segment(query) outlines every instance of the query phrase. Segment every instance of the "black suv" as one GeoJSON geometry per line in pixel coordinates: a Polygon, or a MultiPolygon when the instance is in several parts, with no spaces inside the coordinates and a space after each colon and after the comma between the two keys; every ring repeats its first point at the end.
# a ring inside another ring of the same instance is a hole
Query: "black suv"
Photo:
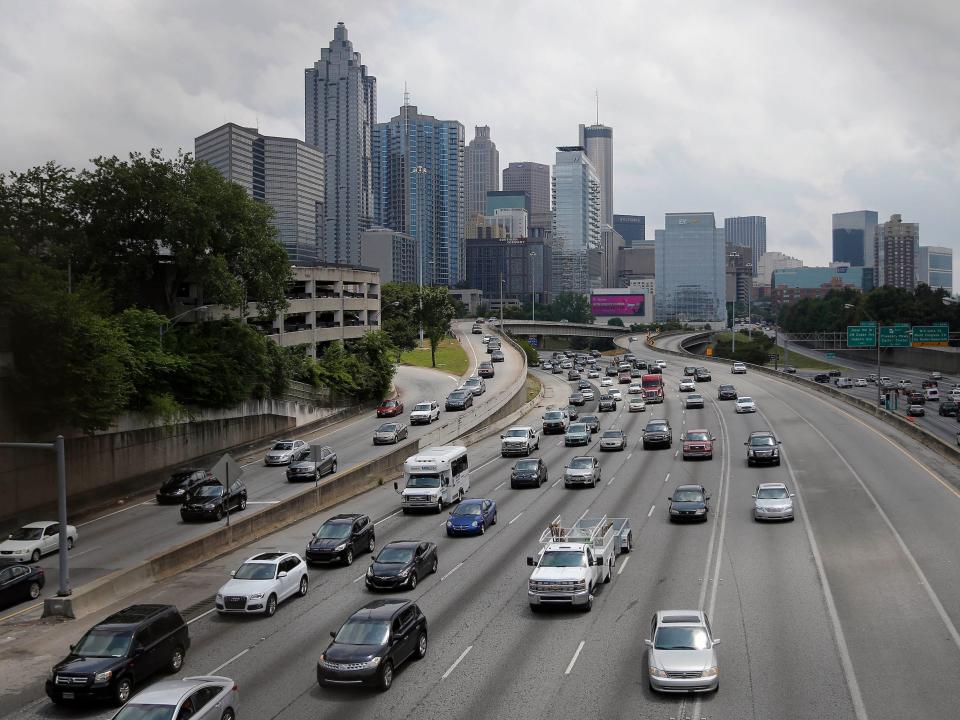
{"type": "Polygon", "coordinates": [[[616,411],[616,400],[611,395],[605,394],[600,396],[598,406],[598,411],[601,412],[616,411]]]}
{"type": "Polygon", "coordinates": [[[219,480],[214,479],[200,484],[194,487],[181,506],[180,513],[183,521],[198,520],[221,520],[228,511],[245,510],[247,505],[247,489],[241,480],[232,481],[228,492],[219,480]]]}
{"type": "Polygon", "coordinates": [[[748,441],[743,444],[747,447],[747,462],[749,466],[763,463],[767,464],[780,465],[780,451],[779,447],[781,443],[771,431],[755,431],[750,433],[748,441]]]}
{"type": "Polygon", "coordinates": [[[700,367],[695,370],[694,377],[695,381],[700,382],[709,381],[712,379],[711,374],[706,368],[700,367]]]}
{"type": "Polygon", "coordinates": [[[826,373],[819,373],[814,376],[814,381],[818,383],[823,383],[825,384],[830,382],[830,376],[826,373]]]}
{"type": "Polygon", "coordinates": [[[668,420],[659,418],[649,420],[642,432],[643,444],[643,449],[648,449],[652,446],[662,446],[671,447],[673,438],[672,429],[668,420]]]}
{"type": "Polygon", "coordinates": [[[334,640],[321,655],[317,665],[317,680],[320,685],[363,684],[374,685],[385,691],[391,687],[396,668],[411,657],[418,660],[425,657],[427,649],[427,621],[417,604],[394,597],[372,601],[350,616],[338,632],[330,632],[334,640]]]}
{"type": "Polygon", "coordinates": [[[185,468],[174,472],[161,486],[156,494],[157,504],[181,504],[195,486],[216,479],[209,471],[203,469],[185,468]]]}
{"type": "Polygon", "coordinates": [[[330,518],[321,525],[317,532],[313,533],[305,551],[305,558],[308,563],[342,562],[347,565],[352,564],[355,555],[364,552],[372,552],[375,548],[375,528],[368,515],[354,514],[340,514],[330,518]]]}
{"type": "Polygon", "coordinates": [[[541,458],[519,459],[512,469],[510,480],[511,488],[515,489],[525,485],[531,485],[535,487],[540,487],[543,483],[547,481],[547,466],[541,458]]]}
{"type": "Polygon", "coordinates": [[[177,608],[171,605],[132,605],[108,617],[88,631],[71,649],[69,655],[54,666],[46,683],[46,693],[56,705],[79,700],[109,700],[119,707],[128,701],[135,686],[161,670],[170,673],[179,672],[190,643],[188,628],[177,608]]]}
{"type": "Polygon", "coordinates": [[[718,400],[736,400],[738,396],[735,387],[729,384],[723,384],[718,387],[718,400]]]}

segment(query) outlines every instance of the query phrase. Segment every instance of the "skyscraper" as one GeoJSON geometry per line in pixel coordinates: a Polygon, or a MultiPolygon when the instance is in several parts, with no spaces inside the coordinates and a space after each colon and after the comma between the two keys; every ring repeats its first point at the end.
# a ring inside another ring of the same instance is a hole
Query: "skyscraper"
{"type": "Polygon", "coordinates": [[[698,321],[726,324],[726,286],[725,275],[726,247],[723,235],[716,231],[713,213],[668,213],[665,217],[665,230],[656,234],[655,251],[657,298],[655,313],[656,321],[698,321]]]}
{"type": "Polygon", "coordinates": [[[613,169],[613,128],[599,124],[587,126],[580,124],[579,129],[579,144],[586,149],[586,153],[593,165],[601,186],[600,216],[602,225],[613,225],[613,192],[614,188],[613,169]]]}
{"type": "Polygon", "coordinates": [[[330,46],[321,50],[321,57],[312,68],[305,69],[305,138],[307,144],[317,147],[325,156],[326,178],[326,220],[322,256],[325,261],[358,264],[360,256],[359,238],[362,232],[371,226],[373,206],[371,135],[376,119],[376,78],[367,74],[366,67],[348,39],[345,24],[337,23],[330,46]]]}
{"type": "Polygon", "coordinates": [[[476,126],[474,138],[465,149],[465,177],[466,217],[468,221],[475,215],[483,215],[486,211],[486,192],[491,191],[498,191],[500,182],[499,154],[495,144],[490,138],[490,128],[486,126],[476,126]]]}
{"type": "Polygon", "coordinates": [[[851,266],[874,267],[875,249],[875,234],[874,230],[878,222],[878,215],[876,211],[855,211],[833,214],[832,218],[833,234],[833,262],[849,262],[851,266]]]}
{"type": "Polygon", "coordinates": [[[950,247],[928,246],[920,246],[918,250],[916,269],[916,274],[918,283],[922,282],[934,289],[942,288],[952,294],[953,290],[952,274],[953,260],[953,251],[950,247]]]}
{"type": "Polygon", "coordinates": [[[551,200],[550,169],[548,165],[532,162],[511,162],[503,171],[503,191],[522,191],[527,193],[530,199],[530,213],[540,215],[549,213],[551,209],[551,200]]]}
{"type": "Polygon", "coordinates": [[[553,236],[567,249],[582,250],[599,245],[601,228],[600,205],[601,187],[595,170],[583,146],[559,146],[557,150],[552,182],[552,193],[554,212],[554,223],[553,236]]]}
{"type": "Polygon", "coordinates": [[[375,126],[373,136],[375,204],[374,213],[377,224],[413,236],[420,245],[423,284],[455,286],[464,278],[465,249],[464,164],[464,126],[456,120],[439,120],[432,116],[420,114],[416,106],[403,105],[398,116],[375,126]]]}
{"type": "Polygon", "coordinates": [[[293,265],[315,264],[321,253],[324,229],[324,157],[320,151],[298,139],[262,135],[255,129],[228,123],[195,138],[195,158],[213,166],[227,179],[244,187],[251,196],[270,205],[275,212],[271,222],[293,265]]]}
{"type": "Polygon", "coordinates": [[[725,241],[728,245],[749,247],[751,251],[750,262],[752,266],[752,277],[757,277],[759,273],[759,259],[766,251],[766,218],[762,216],[726,217],[724,224],[725,241]]]}
{"type": "Polygon", "coordinates": [[[877,224],[875,230],[874,273],[876,287],[891,286],[911,291],[916,287],[916,256],[919,243],[919,225],[915,223],[904,223],[900,214],[892,214],[888,222],[877,224]]]}
{"type": "Polygon", "coordinates": [[[640,215],[613,214],[613,227],[622,237],[626,247],[632,247],[636,244],[642,243],[646,241],[645,234],[645,216],[640,215]]]}

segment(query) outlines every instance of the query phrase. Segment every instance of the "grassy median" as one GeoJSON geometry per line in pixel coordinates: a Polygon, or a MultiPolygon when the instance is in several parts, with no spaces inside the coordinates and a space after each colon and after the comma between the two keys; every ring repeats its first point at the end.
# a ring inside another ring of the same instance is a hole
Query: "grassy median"
{"type": "MultiPolygon", "coordinates": [[[[463,375],[467,370],[469,363],[466,352],[456,339],[447,338],[442,341],[436,350],[436,367],[457,376],[463,375]]],[[[415,349],[401,354],[401,363],[408,365],[431,368],[431,355],[429,342],[425,340],[421,346],[415,349]]]]}

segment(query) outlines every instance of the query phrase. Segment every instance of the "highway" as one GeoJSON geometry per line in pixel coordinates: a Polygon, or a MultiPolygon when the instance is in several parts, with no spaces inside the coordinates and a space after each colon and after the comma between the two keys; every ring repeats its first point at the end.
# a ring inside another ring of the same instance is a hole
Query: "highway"
{"type": "MultiPolygon", "coordinates": [[[[444,515],[399,515],[397,496],[388,485],[348,501],[335,511],[368,513],[376,522],[378,546],[393,539],[427,539],[439,544],[440,571],[405,594],[417,600],[429,621],[430,641],[426,659],[403,666],[390,691],[322,689],[315,683],[315,663],[332,630],[373,596],[362,587],[368,557],[360,556],[353,566],[312,570],[309,595],[284,603],[273,618],[217,617],[211,599],[232,568],[256,551],[277,548],[301,551],[311,531],[333,512],[293,526],[179,576],[130,600],[177,603],[190,621],[192,644],[183,673],[223,673],[239,681],[243,716],[262,718],[545,718],[811,718],[901,719],[912,717],[955,717],[960,698],[956,669],[960,663],[960,565],[955,558],[960,542],[958,468],[863,414],[791,384],[756,374],[732,376],[738,390],[756,399],[759,413],[736,416],[732,402],[716,402],[716,385],[728,379],[728,363],[699,362],[713,367],[714,380],[699,387],[708,402],[704,410],[684,411],[677,389],[683,361],[667,356],[667,402],[641,413],[601,413],[602,427],[623,427],[630,441],[626,452],[602,454],[603,482],[595,489],[566,489],[558,482],[565,461],[584,449],[564,449],[561,436],[544,437],[539,454],[550,466],[550,482],[539,489],[510,490],[507,473],[514,460],[499,458],[497,435],[470,447],[472,496],[494,498],[499,506],[499,523],[483,537],[447,539],[443,529],[444,515]],[[534,553],[539,532],[559,513],[567,524],[586,513],[631,517],[636,549],[619,559],[613,583],[601,587],[592,612],[566,611],[531,614],[526,599],[527,555],[534,553]],[[655,695],[647,688],[645,639],[655,610],[699,607],[709,613],[720,650],[721,686],[717,693],[705,696],[655,695]],[[797,521],[763,526],[751,520],[751,493],[760,481],[784,481],[797,495],[797,521]],[[712,493],[710,519],[702,525],[672,525],[667,520],[666,497],[675,484],[700,482],[712,493]],[[784,441],[782,467],[746,468],[743,442],[751,430],[771,428],[784,441]],[[713,461],[683,462],[676,452],[682,429],[706,426],[719,438],[713,461]],[[650,416],[667,416],[675,430],[673,450],[641,450],[640,430],[650,416]]],[[[11,639],[0,652],[0,712],[11,718],[110,717],[106,708],[59,709],[42,697],[42,681],[50,662],[83,632],[89,620],[57,627],[58,636],[33,645],[26,630],[4,632],[11,639]]],[[[539,373],[547,389],[546,403],[565,404],[571,386],[557,377],[539,373]]],[[[657,353],[633,344],[638,356],[652,359],[657,353]]],[[[537,425],[542,407],[527,418],[537,425]]]]}
{"type": "MultiPolygon", "coordinates": [[[[157,505],[153,489],[150,493],[77,524],[79,535],[78,543],[70,553],[71,586],[75,588],[112,572],[132,565],[171,547],[210,531],[216,522],[184,523],[180,518],[178,505],[157,505]]],[[[377,419],[373,412],[309,434],[292,433],[292,437],[330,446],[337,452],[339,471],[391,451],[391,446],[373,446],[372,439],[373,430],[387,420],[377,419]]],[[[398,366],[395,383],[405,406],[405,415],[397,418],[408,425],[410,439],[433,431],[439,424],[409,426],[408,417],[415,403],[422,400],[437,400],[442,406],[447,393],[461,383],[461,379],[439,369],[398,366]]],[[[237,459],[244,469],[242,479],[248,489],[248,506],[244,513],[255,512],[301,491],[304,484],[287,482],[286,467],[264,466],[262,453],[237,459]]],[[[496,376],[487,381],[487,392],[477,398],[474,408],[465,413],[441,412],[441,424],[456,416],[458,422],[483,408],[499,403],[498,390],[510,385],[522,368],[522,358],[512,347],[504,343],[505,362],[496,364],[496,376]]],[[[470,323],[456,325],[457,333],[466,346],[469,363],[467,374],[474,374],[480,358],[486,358],[480,336],[470,334],[470,323]]],[[[55,596],[58,587],[59,559],[55,553],[42,558],[39,564],[46,571],[44,597],[55,596]]],[[[13,612],[17,623],[25,619],[21,616],[39,617],[43,604],[38,602],[25,614],[23,605],[0,611],[0,629],[13,612]]]]}

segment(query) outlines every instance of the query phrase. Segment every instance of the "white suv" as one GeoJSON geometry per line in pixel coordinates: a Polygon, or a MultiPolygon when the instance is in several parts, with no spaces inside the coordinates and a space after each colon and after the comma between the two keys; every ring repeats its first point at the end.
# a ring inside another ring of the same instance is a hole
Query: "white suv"
{"type": "Polygon", "coordinates": [[[504,457],[511,455],[518,454],[528,456],[535,450],[539,449],[539,433],[533,428],[529,426],[516,426],[508,429],[501,436],[501,455],[504,457]]]}
{"type": "Polygon", "coordinates": [[[411,425],[420,424],[429,424],[434,420],[438,420],[440,416],[439,404],[435,401],[424,401],[416,404],[410,414],[409,420],[411,425]]]}
{"type": "Polygon", "coordinates": [[[746,365],[742,362],[734,362],[731,369],[731,374],[745,374],[747,371],[746,365]]]}
{"type": "Polygon", "coordinates": [[[308,576],[306,564],[298,554],[283,552],[266,552],[254,556],[245,561],[238,570],[231,572],[232,579],[219,589],[215,599],[216,609],[221,613],[236,613],[240,614],[259,613],[271,616],[275,613],[279,602],[295,595],[305,596],[308,589],[308,576]]]}

